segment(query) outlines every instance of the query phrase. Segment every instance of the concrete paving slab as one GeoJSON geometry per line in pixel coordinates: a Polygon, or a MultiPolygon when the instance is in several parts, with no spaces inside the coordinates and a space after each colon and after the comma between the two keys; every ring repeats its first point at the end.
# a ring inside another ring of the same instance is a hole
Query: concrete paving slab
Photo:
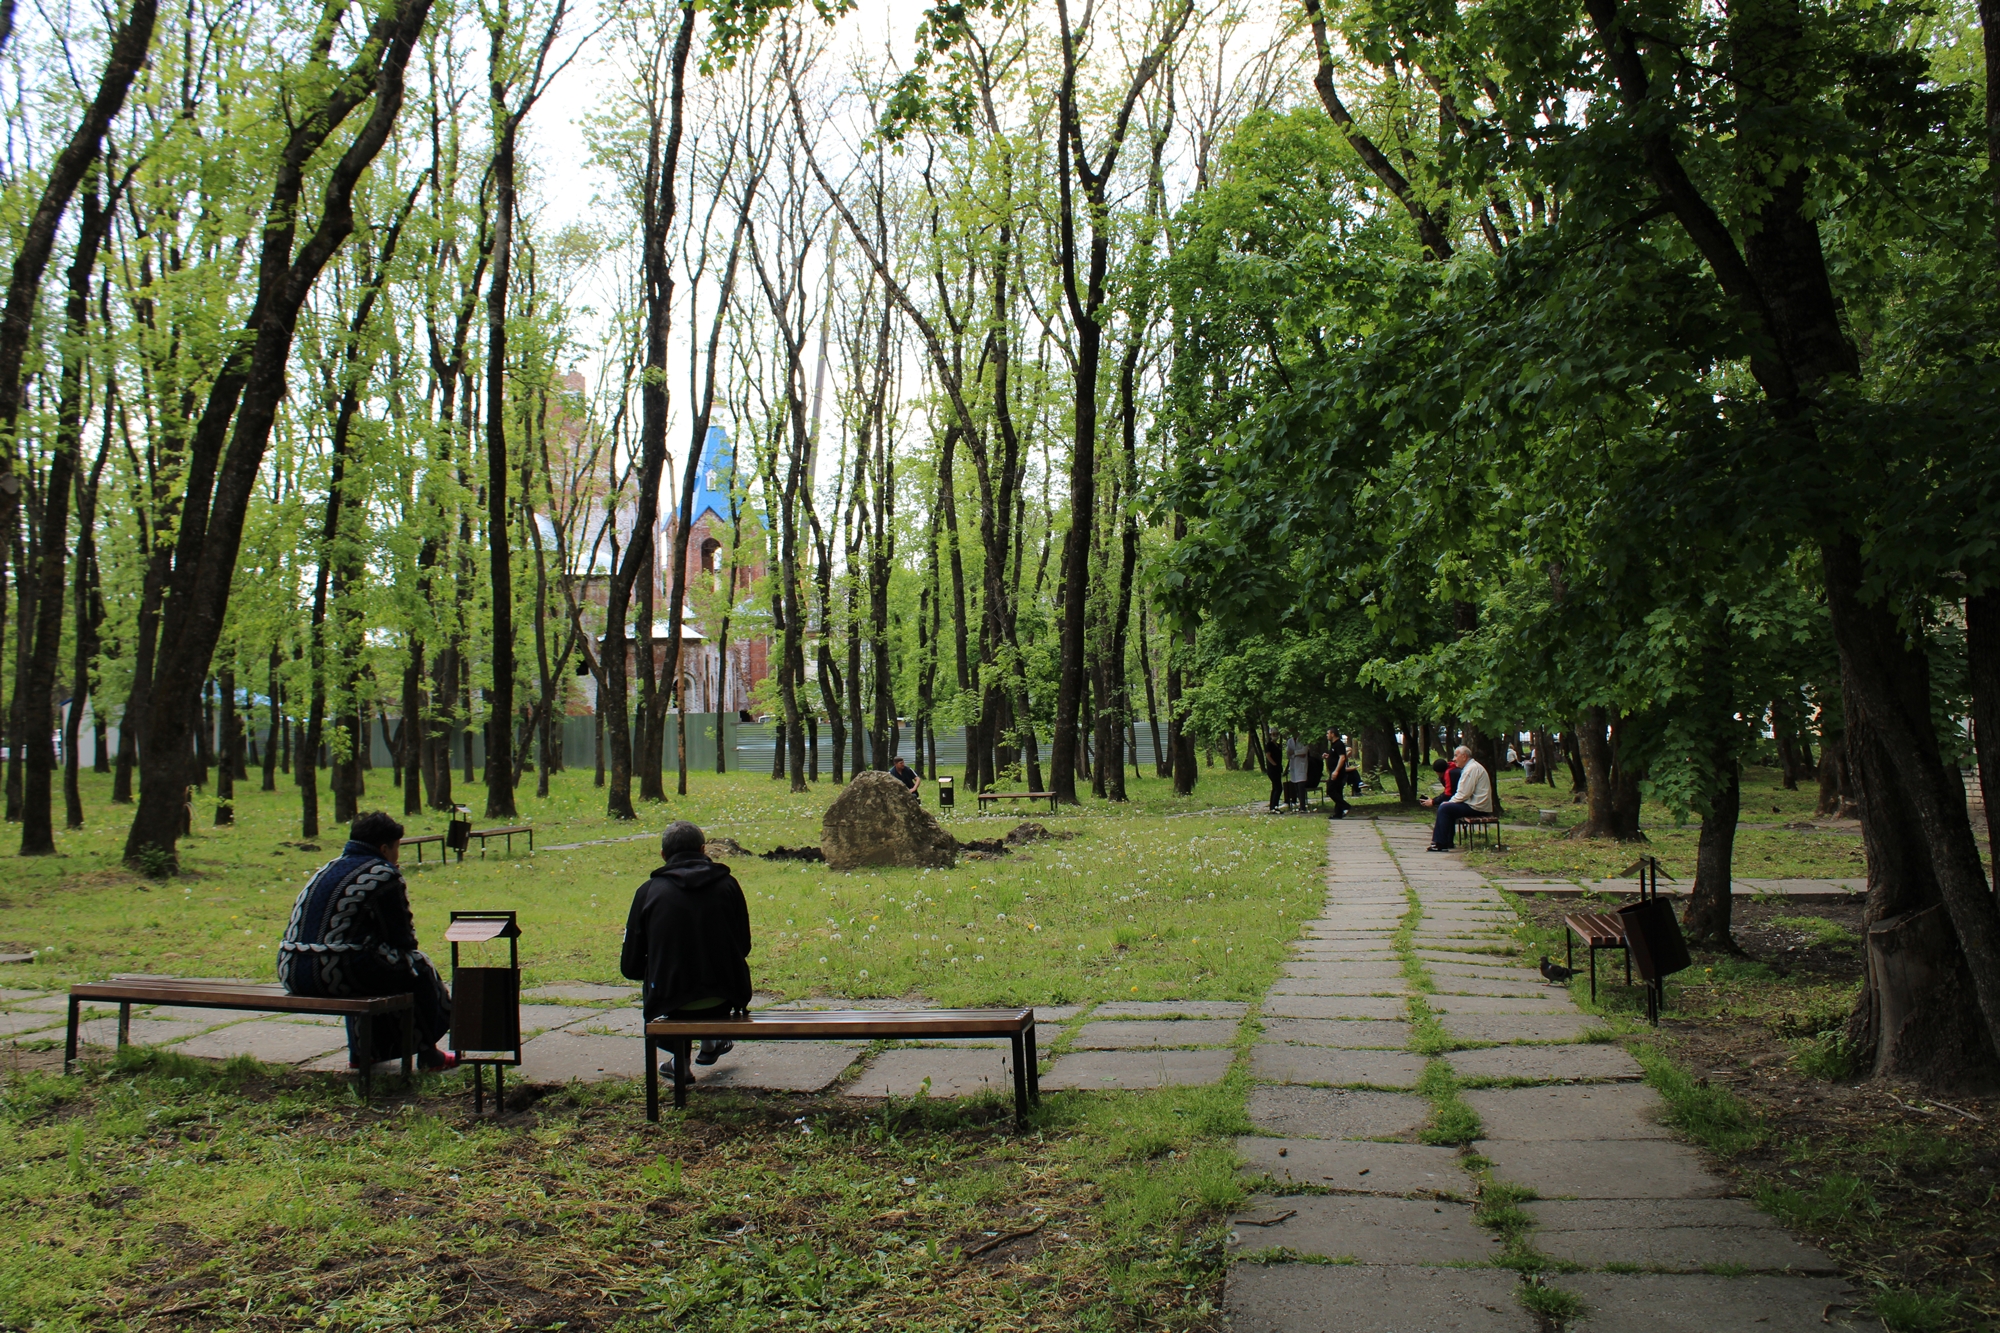
{"type": "MultiPolygon", "coordinates": [[[[153,1020],[135,1017],[129,1024],[129,1041],[136,1045],[163,1046],[188,1038],[212,1025],[164,1020],[153,1020]]],[[[81,1044],[112,1048],[117,1044],[117,1021],[114,1017],[84,1020],[79,1026],[79,1040],[81,1044]]]]}
{"type": "Polygon", "coordinates": [[[1432,962],[1426,964],[1426,969],[1440,986],[1448,979],[1453,978],[1492,981],[1507,981],[1533,986],[1547,986],[1547,981],[1534,969],[1515,966],[1510,964],[1489,966],[1432,962]]]}
{"type": "Polygon", "coordinates": [[[1448,1012],[1439,1020],[1447,1033],[1460,1040],[1511,1043],[1571,1042],[1581,1038],[1587,1032],[1604,1027],[1604,1021],[1572,1011],[1566,1014],[1560,1013],[1524,1015],[1485,1015],[1448,1012]]]}
{"type": "Polygon", "coordinates": [[[1407,981],[1380,979],[1349,980],[1345,979],[1284,977],[1273,984],[1266,993],[1271,996],[1293,995],[1340,996],[1380,996],[1399,997],[1409,994],[1407,981]]]}
{"type": "Polygon", "coordinates": [[[1404,975],[1400,960],[1391,952],[1384,951],[1374,954],[1349,958],[1317,954],[1296,954],[1283,964],[1284,976],[1322,979],[1400,981],[1404,975]]]}
{"type": "Polygon", "coordinates": [[[729,1088],[814,1093],[833,1086],[866,1046],[860,1042],[741,1042],[714,1066],[695,1066],[696,1086],[707,1088],[729,1088]]]}
{"type": "Polygon", "coordinates": [[[1559,990],[1543,995],[1513,996],[1483,996],[1440,994],[1428,997],[1429,1006],[1434,1012],[1462,1015],[1519,1015],[1576,1014],[1576,1007],[1566,994],[1559,990]]]}
{"type": "MultiPolygon", "coordinates": [[[[1120,1001],[1099,1005],[1090,1015],[1092,1021],[1119,1018],[1241,1019],[1247,1012],[1249,1005],[1243,1002],[1222,1001],[1169,1000],[1165,1001],[1120,1001]]],[[[1050,1016],[1038,1007],[1037,1020],[1050,1016]]]]}
{"type": "Polygon", "coordinates": [[[1474,1150],[1492,1160],[1494,1177],[1529,1186],[1544,1198],[1621,1199],[1662,1199],[1717,1197],[1729,1194],[1729,1185],[1705,1171],[1694,1149],[1665,1139],[1556,1141],[1479,1140],[1474,1150]]]}
{"type": "Polygon", "coordinates": [[[1797,1240],[1739,1199],[1691,1199],[1664,1201],[1676,1205],[1673,1217],[1662,1216],[1659,1201],[1547,1201],[1528,1205],[1539,1224],[1534,1236],[1536,1248],[1555,1258],[1594,1267],[1613,1263],[1688,1272],[1726,1265],[1758,1271],[1835,1274],[1839,1267],[1826,1254],[1797,1240]]]}
{"type": "Polygon", "coordinates": [[[1430,1108],[1427,1099],[1408,1094],[1378,1091],[1326,1089],[1291,1086],[1259,1085],[1252,1089],[1247,1103],[1251,1124],[1275,1136],[1323,1139],[1393,1138],[1411,1133],[1427,1120],[1430,1108]]]}
{"type": "Polygon", "coordinates": [[[592,1035],[570,1030],[556,1030],[527,1041],[522,1051],[523,1063],[509,1073],[527,1083],[597,1082],[610,1078],[643,1078],[644,1069],[644,1044],[635,1038],[592,1035]]]}
{"type": "Polygon", "coordinates": [[[1289,1263],[1285,1264],[1236,1264],[1228,1270],[1224,1297],[1225,1315],[1232,1333],[1531,1333],[1540,1325],[1514,1302],[1514,1275],[1490,1270],[1446,1269],[1289,1263]]]}
{"type": "Polygon", "coordinates": [[[1276,1017],[1264,1020],[1266,1040],[1360,1049],[1402,1049],[1409,1044],[1411,1029],[1408,1022],[1316,1019],[1276,1017]]]}
{"type": "Polygon", "coordinates": [[[35,1012],[0,1012],[0,1036],[17,1036],[45,1030],[61,1031],[66,1025],[66,1015],[35,1012]]]}
{"type": "Polygon", "coordinates": [[[1435,968],[1429,969],[1434,987],[1440,995],[1461,995],[1508,996],[1533,998],[1550,997],[1562,998],[1568,996],[1565,988],[1549,986],[1538,977],[1531,981],[1525,980],[1464,977],[1451,975],[1440,975],[1435,968]]]}
{"type": "Polygon", "coordinates": [[[1467,950],[1445,950],[1434,948],[1418,948],[1414,951],[1417,957],[1428,963],[1461,966],[1479,966],[1500,967],[1521,970],[1519,955],[1467,950]]]}
{"type": "MultiPolygon", "coordinates": [[[[522,1003],[519,1008],[523,1036],[536,1032],[544,1031],[606,1016],[607,1011],[592,1007],[554,1004],[522,1003]]],[[[621,1011],[609,1011],[637,1014],[637,1009],[621,1011]]]]}
{"type": "Polygon", "coordinates": [[[1484,1262],[1501,1253],[1496,1235],[1474,1223],[1471,1205],[1444,1200],[1322,1195],[1254,1198],[1231,1214],[1232,1252],[1280,1247],[1302,1254],[1388,1265],[1484,1262]],[[1292,1214],[1260,1226],[1255,1223],[1286,1213],[1292,1214]]]}
{"type": "Polygon", "coordinates": [[[1306,995],[1273,993],[1264,1003],[1263,1012],[1268,1016],[1310,1019],[1377,1019],[1398,1020],[1408,1018],[1408,1005],[1401,998],[1306,995]]]}
{"type": "Polygon", "coordinates": [[[1877,1327],[1879,1320],[1863,1320],[1853,1312],[1858,1297],[1843,1281],[1833,1278],[1764,1275],[1743,1277],[1585,1274],[1561,1277],[1558,1284],[1582,1297],[1587,1312],[1568,1327],[1576,1333],[1824,1333],[1877,1327]]]}
{"type": "Polygon", "coordinates": [[[1417,1084],[1427,1063],[1424,1057],[1401,1052],[1377,1050],[1356,1050],[1265,1042],[1252,1048],[1252,1073],[1261,1081],[1293,1084],[1366,1085],[1389,1088],[1412,1088],[1417,1084]]]}
{"type": "Polygon", "coordinates": [[[41,990],[4,987],[0,987],[0,1004],[12,1004],[46,997],[49,993],[41,990]]]}
{"type": "Polygon", "coordinates": [[[1094,1016],[1078,1030],[1073,1042],[1075,1049],[1107,1050],[1160,1047],[1222,1046],[1234,1043],[1238,1023],[1228,1020],[1096,1021],[1094,1016]]]}
{"type": "Polygon", "coordinates": [[[253,1020],[236,1023],[193,1036],[171,1047],[177,1053],[214,1059],[227,1059],[246,1054],[264,1063],[298,1065],[333,1052],[340,1052],[340,1068],[345,1069],[347,1045],[344,1021],[336,1028],[268,1020],[253,1020]]]}
{"type": "Polygon", "coordinates": [[[1088,1051],[1067,1055],[1058,1060],[1039,1081],[1044,1089],[1090,1089],[1105,1090],[1138,1089],[1218,1083],[1227,1072],[1234,1053],[1226,1050],[1184,1051],[1088,1051]]]}
{"type": "Polygon", "coordinates": [[[17,1011],[58,1013],[66,1014],[68,1001],[65,994],[45,996],[11,1004],[10,1008],[17,1011]]]}
{"type": "Polygon", "coordinates": [[[1578,1084],[1549,1087],[1473,1090],[1462,1093],[1464,1099],[1480,1116],[1486,1138],[1495,1140],[1548,1141],[1647,1139],[1670,1137],[1657,1118],[1663,1104],[1655,1090],[1641,1084],[1578,1084]]]}
{"type": "Polygon", "coordinates": [[[582,1001],[637,1000],[639,987],[573,982],[539,987],[523,992],[523,1000],[582,1001]]]}
{"type": "Polygon", "coordinates": [[[1610,1044],[1569,1044],[1549,1046],[1507,1046],[1449,1053],[1445,1057],[1461,1079],[1519,1079],[1546,1082],[1584,1080],[1627,1080],[1640,1078],[1643,1072],[1635,1059],[1621,1047],[1610,1044]]]}
{"type": "Polygon", "coordinates": [[[1237,1139],[1237,1151],[1246,1159],[1246,1169],[1281,1181],[1347,1192],[1396,1195],[1439,1194],[1456,1197],[1469,1195],[1474,1187],[1453,1149],[1410,1144],[1357,1141],[1245,1137],[1237,1139]]]}
{"type": "MultiPolygon", "coordinates": [[[[638,1007],[622,1007],[614,1009],[597,1009],[587,1011],[566,1025],[569,1031],[605,1036],[616,1036],[636,1039],[643,1036],[644,1018],[638,1007]]],[[[524,1033],[526,1020],[524,1015],[524,1033]]]]}
{"type": "Polygon", "coordinates": [[[1013,1092],[1011,1051],[1005,1047],[995,1048],[898,1049],[879,1053],[843,1088],[847,1095],[864,1098],[916,1096],[929,1079],[928,1095],[934,1097],[962,1097],[990,1091],[1011,1100],[1013,1092]]]}

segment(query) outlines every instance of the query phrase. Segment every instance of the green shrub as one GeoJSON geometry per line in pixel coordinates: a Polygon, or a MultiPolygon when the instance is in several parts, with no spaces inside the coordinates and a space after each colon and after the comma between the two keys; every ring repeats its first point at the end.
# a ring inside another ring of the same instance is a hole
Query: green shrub
{"type": "Polygon", "coordinates": [[[1959,1322],[1962,1301],[1953,1293],[1928,1293],[1909,1290],[1886,1290],[1876,1294],[1870,1301],[1871,1310],[1891,1333],[1942,1333],[1959,1322]]]}

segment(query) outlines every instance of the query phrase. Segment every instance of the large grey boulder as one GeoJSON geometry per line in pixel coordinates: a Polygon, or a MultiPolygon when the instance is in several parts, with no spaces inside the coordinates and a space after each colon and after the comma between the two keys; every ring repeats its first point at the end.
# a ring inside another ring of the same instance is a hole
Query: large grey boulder
{"type": "Polygon", "coordinates": [[[823,820],[821,845],[830,869],[843,871],[868,866],[896,866],[950,868],[955,864],[958,843],[895,777],[880,771],[865,771],[856,775],[828,810],[823,820]]]}

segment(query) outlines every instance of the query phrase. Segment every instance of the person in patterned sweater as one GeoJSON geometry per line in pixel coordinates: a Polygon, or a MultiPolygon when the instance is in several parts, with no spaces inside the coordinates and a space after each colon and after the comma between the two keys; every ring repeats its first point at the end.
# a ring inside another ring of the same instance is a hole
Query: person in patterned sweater
{"type": "MultiPolygon", "coordinates": [[[[437,1044],[451,1029],[451,996],[436,969],[419,948],[404,879],[397,867],[403,825],[379,810],[356,817],[341,855],[320,869],[299,894],[278,951],[278,977],[289,995],[337,998],[412,993],[419,1065],[429,1070],[454,1066],[457,1057],[438,1051],[437,1044]]],[[[375,1016],[371,1052],[376,1060],[400,1060],[405,1054],[400,1015],[375,1016]]],[[[357,1060],[356,1025],[367,1017],[347,1018],[351,1066],[357,1060]]]]}

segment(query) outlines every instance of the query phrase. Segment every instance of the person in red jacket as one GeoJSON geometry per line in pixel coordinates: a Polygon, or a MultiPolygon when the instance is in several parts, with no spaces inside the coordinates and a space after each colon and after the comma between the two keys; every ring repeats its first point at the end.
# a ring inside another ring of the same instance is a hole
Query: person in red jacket
{"type": "Polygon", "coordinates": [[[1419,805],[1427,809],[1434,809],[1438,806],[1454,799],[1460,768],[1456,761],[1448,763],[1442,758],[1433,761],[1432,766],[1444,788],[1440,796],[1419,799],[1419,805]]]}

